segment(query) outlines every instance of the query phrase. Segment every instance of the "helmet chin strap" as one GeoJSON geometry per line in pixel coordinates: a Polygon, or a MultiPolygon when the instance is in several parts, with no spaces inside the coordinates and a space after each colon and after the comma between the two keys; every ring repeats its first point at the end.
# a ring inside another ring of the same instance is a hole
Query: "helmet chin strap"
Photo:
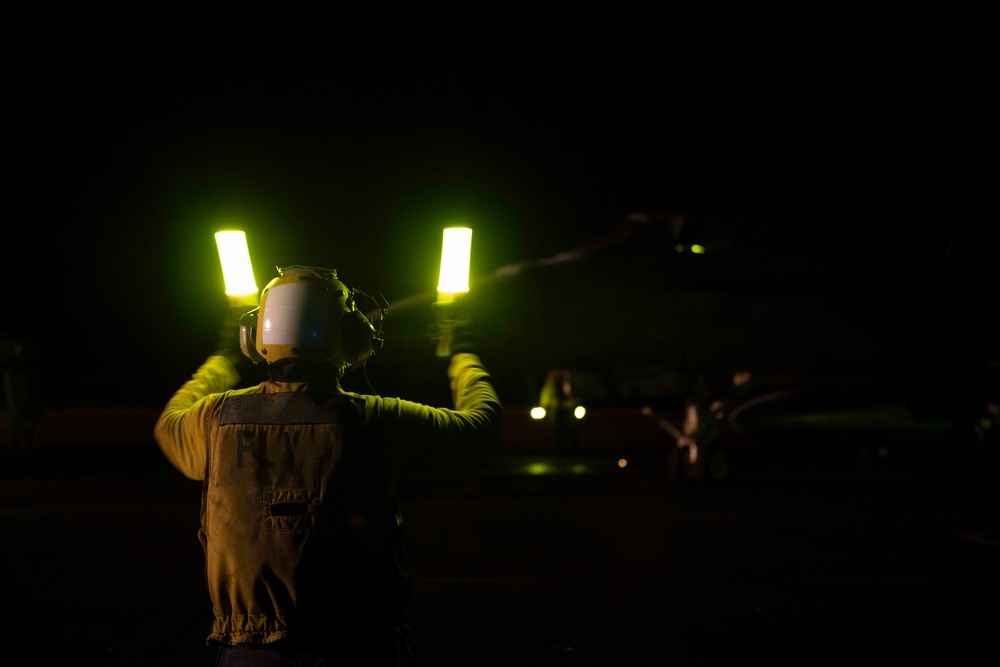
{"type": "Polygon", "coordinates": [[[268,374],[271,380],[279,382],[307,382],[325,384],[332,382],[339,384],[339,380],[350,370],[358,369],[369,394],[376,393],[367,374],[365,361],[355,364],[340,361],[334,362],[319,362],[295,358],[290,358],[268,364],[268,374]]]}
{"type": "Polygon", "coordinates": [[[388,309],[388,300],[380,293],[378,293],[378,298],[359,288],[351,287],[351,298],[354,299],[355,295],[360,295],[372,301],[379,313],[378,327],[375,331],[371,354],[374,355],[384,346],[384,338],[382,332],[383,325],[388,309]]]}
{"type": "Polygon", "coordinates": [[[346,364],[342,362],[335,363],[314,361],[297,358],[289,358],[274,362],[268,363],[267,368],[269,376],[272,380],[282,382],[310,382],[339,379],[343,375],[343,371],[346,364]]]}

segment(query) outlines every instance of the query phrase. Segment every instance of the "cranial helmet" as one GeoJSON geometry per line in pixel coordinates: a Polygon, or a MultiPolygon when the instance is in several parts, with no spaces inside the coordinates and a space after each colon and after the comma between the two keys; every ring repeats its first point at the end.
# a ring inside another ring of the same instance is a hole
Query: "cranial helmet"
{"type": "Polygon", "coordinates": [[[243,315],[240,322],[240,345],[244,354],[256,363],[261,361],[274,362],[286,359],[302,359],[320,362],[360,364],[372,354],[376,336],[373,325],[356,307],[353,291],[338,279],[336,270],[314,267],[292,266],[285,268],[277,267],[279,276],[268,283],[261,294],[259,307],[243,315]]]}

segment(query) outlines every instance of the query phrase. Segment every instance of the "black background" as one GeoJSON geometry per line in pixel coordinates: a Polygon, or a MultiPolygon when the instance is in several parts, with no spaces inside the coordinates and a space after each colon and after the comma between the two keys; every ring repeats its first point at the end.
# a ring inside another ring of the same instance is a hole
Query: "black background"
{"type": "MultiPolygon", "coordinates": [[[[732,226],[743,268],[761,267],[783,289],[807,304],[821,283],[825,302],[838,303],[836,335],[870,326],[858,313],[888,313],[918,363],[940,355],[941,313],[953,313],[951,348],[982,360],[970,340],[997,345],[990,304],[997,282],[996,21],[954,11],[797,13],[703,5],[700,10],[626,7],[498,9],[471,6],[306,13],[249,6],[216,12],[144,5],[134,10],[7,10],[4,66],[8,203],[3,230],[0,329],[38,347],[43,407],[99,406],[47,419],[22,467],[4,467],[0,520],[14,547],[0,550],[0,565],[10,576],[4,647],[14,664],[212,664],[204,638],[211,611],[204,589],[204,555],[195,537],[201,484],[180,476],[151,444],[151,423],[162,404],[213,348],[225,303],[212,232],[231,224],[247,231],[259,285],[272,278],[272,266],[296,263],[336,267],[351,284],[376,288],[394,301],[434,288],[442,225],[458,221],[474,226],[474,273],[551,255],[613,233],[633,211],[712,212],[732,226]]],[[[404,496],[413,569],[415,646],[423,664],[562,664],[641,663],[663,657],[691,665],[738,661],[868,664],[940,658],[975,663],[992,646],[997,610],[996,451],[924,434],[895,402],[875,412],[849,412],[842,422],[791,418],[760,447],[734,450],[734,474],[720,485],[679,479],[676,448],[656,449],[645,466],[632,438],[652,421],[618,417],[609,446],[586,457],[503,456],[479,470],[446,469],[404,496]],[[526,463],[542,460],[562,473],[526,475],[526,463]]],[[[586,292],[556,305],[618,316],[624,304],[586,292]]],[[[688,341],[734,336],[694,320],[668,323],[688,341]]],[[[492,322],[524,315],[521,286],[513,281],[492,322]]],[[[913,363],[911,378],[934,387],[940,365],[913,363]]],[[[938,406],[952,385],[941,382],[930,402],[938,406]]],[[[558,347],[541,325],[527,333],[558,347]]],[[[394,338],[384,357],[407,356],[394,338]]],[[[773,323],[749,320],[766,338],[773,323]]]]}
{"type": "Polygon", "coordinates": [[[321,16],[244,12],[229,14],[151,10],[139,15],[22,16],[9,72],[10,212],[4,237],[7,292],[2,329],[37,345],[45,370],[44,400],[50,404],[159,404],[188,375],[213,343],[224,300],[212,232],[229,225],[246,229],[260,286],[274,276],[272,266],[298,263],[335,267],[353,284],[374,287],[393,300],[434,287],[442,225],[461,222],[475,227],[474,273],[550,255],[614,229],[631,211],[717,211],[729,216],[739,239],[780,243],[789,253],[814,252],[860,264],[878,247],[882,263],[907,269],[949,261],[965,266],[992,268],[996,122],[994,23],[974,14],[800,14],[712,7],[697,11],[442,9],[321,16]]]}

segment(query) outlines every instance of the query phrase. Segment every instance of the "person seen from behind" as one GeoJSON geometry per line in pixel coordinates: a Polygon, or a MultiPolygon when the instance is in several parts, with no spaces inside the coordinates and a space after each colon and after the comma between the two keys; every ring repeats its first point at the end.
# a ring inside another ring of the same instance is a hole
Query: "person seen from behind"
{"type": "Polygon", "coordinates": [[[206,579],[215,617],[206,641],[219,646],[218,666],[255,665],[384,665],[411,664],[405,615],[409,599],[409,575],[399,539],[402,521],[393,489],[397,473],[446,452],[487,452],[498,442],[502,408],[489,374],[473,345],[456,330],[446,360],[453,407],[433,407],[401,399],[344,391],[339,383],[345,372],[361,367],[381,345],[381,335],[354,302],[361,291],[347,287],[332,269],[294,265],[283,269],[261,292],[258,308],[227,321],[218,347],[168,401],[155,426],[154,437],[168,460],[187,477],[204,481],[199,536],[206,558],[206,579]],[[266,366],[267,379],[255,386],[239,388],[239,367],[248,360],[266,366]]]}

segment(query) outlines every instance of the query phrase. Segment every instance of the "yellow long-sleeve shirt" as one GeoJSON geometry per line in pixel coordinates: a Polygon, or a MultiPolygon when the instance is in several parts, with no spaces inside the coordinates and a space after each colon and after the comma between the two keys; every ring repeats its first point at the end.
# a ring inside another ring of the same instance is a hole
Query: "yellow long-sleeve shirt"
{"type": "Polygon", "coordinates": [[[189,478],[204,481],[200,536],[206,555],[206,575],[215,613],[210,639],[227,644],[245,643],[266,644],[286,638],[314,645],[320,636],[333,643],[354,641],[381,626],[391,629],[404,598],[405,566],[398,551],[399,516],[392,490],[394,471],[448,449],[487,449],[498,441],[502,408],[487,371],[475,354],[456,354],[447,367],[455,409],[437,408],[403,400],[341,391],[317,403],[309,384],[266,381],[257,386],[233,391],[240,377],[225,356],[211,356],[168,402],[155,426],[154,437],[169,461],[189,478]]]}

